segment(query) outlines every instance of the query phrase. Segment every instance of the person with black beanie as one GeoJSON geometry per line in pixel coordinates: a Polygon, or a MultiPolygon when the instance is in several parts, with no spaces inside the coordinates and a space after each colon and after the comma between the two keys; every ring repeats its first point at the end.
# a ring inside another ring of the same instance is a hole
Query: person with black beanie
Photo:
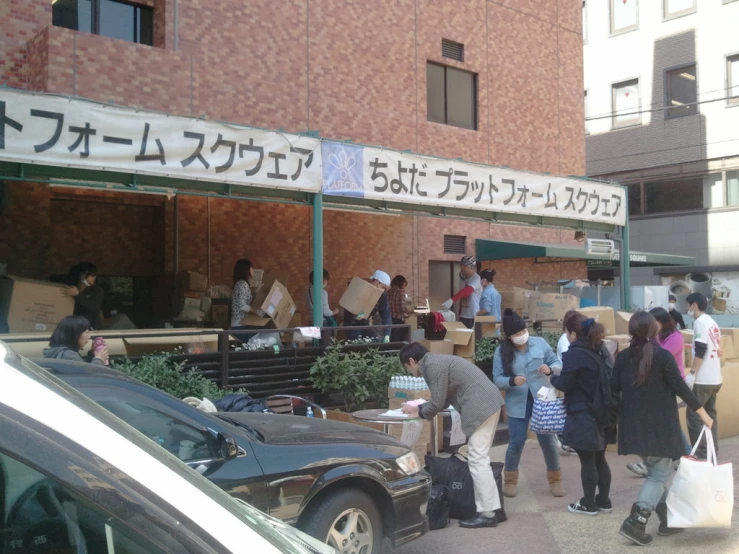
{"type": "MultiPolygon", "coordinates": [[[[549,377],[561,371],[561,362],[546,341],[540,337],[530,337],[526,327],[526,322],[517,314],[506,308],[502,321],[504,336],[500,346],[496,349],[493,362],[493,381],[505,394],[505,401],[509,430],[509,443],[505,459],[504,484],[504,496],[513,497],[517,496],[518,467],[526,440],[529,423],[532,415],[534,397],[541,387],[551,387],[549,377]]],[[[546,461],[548,478],[551,493],[558,498],[566,494],[562,482],[557,443],[554,435],[537,434],[537,437],[546,461]]]]}

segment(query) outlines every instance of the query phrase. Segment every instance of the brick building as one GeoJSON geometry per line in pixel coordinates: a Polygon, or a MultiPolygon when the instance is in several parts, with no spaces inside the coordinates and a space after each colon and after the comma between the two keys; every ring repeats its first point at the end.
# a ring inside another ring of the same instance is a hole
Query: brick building
{"type": "MultiPolygon", "coordinates": [[[[295,132],[318,131],[319,136],[551,174],[582,175],[585,171],[582,92],[581,0],[480,0],[438,3],[421,0],[371,3],[327,0],[269,2],[142,0],[123,3],[112,0],[9,0],[0,3],[3,39],[0,43],[0,85],[79,97],[171,113],[295,132]]],[[[174,271],[188,269],[207,273],[212,283],[229,283],[234,260],[248,256],[257,267],[287,271],[293,297],[303,299],[311,264],[311,210],[309,206],[200,197],[129,194],[8,181],[4,186],[0,222],[0,262],[7,262],[8,272],[42,279],[63,272],[80,259],[94,260],[101,275],[135,277],[142,295],[154,303],[157,317],[168,314],[174,271]]],[[[429,262],[459,260],[460,254],[444,252],[444,235],[465,236],[465,252],[474,253],[475,238],[501,238],[522,241],[573,242],[573,231],[434,218],[328,210],[324,219],[324,265],[333,273],[329,291],[332,304],[339,298],[347,278],[379,268],[408,277],[410,293],[422,297],[429,296],[429,262]]],[[[496,264],[500,289],[530,281],[587,277],[585,262],[551,263],[518,260],[496,264]]]]}

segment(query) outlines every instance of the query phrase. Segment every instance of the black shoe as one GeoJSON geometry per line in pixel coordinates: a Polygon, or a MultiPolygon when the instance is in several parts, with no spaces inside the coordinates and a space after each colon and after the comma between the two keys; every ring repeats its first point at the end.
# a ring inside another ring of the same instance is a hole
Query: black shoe
{"type": "Polygon", "coordinates": [[[459,526],[465,528],[476,528],[495,527],[498,525],[498,521],[495,516],[491,517],[487,517],[482,514],[478,513],[475,517],[465,520],[459,520],[459,526]]]}
{"type": "Polygon", "coordinates": [[[667,508],[666,503],[659,503],[656,508],[655,511],[658,516],[660,522],[658,531],[658,535],[663,536],[669,536],[680,533],[685,530],[681,528],[672,528],[668,527],[667,516],[667,508]]]}
{"type": "Polygon", "coordinates": [[[610,500],[608,500],[604,502],[596,501],[596,505],[598,509],[601,513],[608,514],[612,513],[613,509],[613,508],[612,504],[610,500]]]}
{"type": "Polygon", "coordinates": [[[503,522],[507,521],[507,516],[504,509],[502,507],[501,509],[495,510],[495,518],[498,524],[499,523],[503,523],[503,522]]]}
{"type": "Polygon", "coordinates": [[[646,525],[648,520],[651,515],[651,511],[642,508],[638,508],[635,503],[632,507],[631,514],[623,523],[619,531],[620,534],[634,543],[641,546],[649,545],[653,540],[652,536],[646,533],[646,525]]]}
{"type": "Polygon", "coordinates": [[[599,510],[596,506],[588,507],[583,504],[582,499],[574,503],[568,505],[568,511],[572,513],[590,516],[596,516],[599,514],[599,510]]]}

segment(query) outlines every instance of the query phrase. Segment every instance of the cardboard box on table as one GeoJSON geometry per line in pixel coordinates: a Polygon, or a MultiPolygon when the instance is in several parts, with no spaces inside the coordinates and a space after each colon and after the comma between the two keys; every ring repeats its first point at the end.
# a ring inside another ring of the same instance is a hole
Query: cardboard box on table
{"type": "Polygon", "coordinates": [[[507,308],[509,308],[516,312],[522,317],[526,318],[529,317],[529,305],[532,294],[536,294],[534,291],[517,287],[515,287],[511,290],[503,290],[499,291],[501,295],[501,304],[502,312],[507,308]]]}
{"type": "Polygon", "coordinates": [[[421,343],[429,352],[434,354],[453,355],[455,347],[454,343],[450,340],[430,340],[422,339],[421,343]]]}
{"type": "Polygon", "coordinates": [[[624,350],[629,347],[631,339],[630,335],[626,334],[627,335],[610,335],[605,337],[606,340],[616,341],[617,345],[617,352],[624,350]]]}
{"type": "MultiPolygon", "coordinates": [[[[148,354],[167,353],[172,352],[177,349],[181,349],[185,353],[193,354],[218,352],[218,335],[202,333],[198,335],[181,336],[142,337],[130,336],[122,339],[125,347],[126,353],[129,357],[138,357],[148,354]]],[[[146,330],[142,330],[142,335],[146,330]]],[[[171,333],[173,330],[167,330],[171,333]]]]}
{"type": "Polygon", "coordinates": [[[73,314],[74,310],[74,301],[72,297],[67,296],[62,293],[64,285],[55,283],[10,276],[6,278],[0,278],[0,318],[6,318],[9,333],[46,333],[51,334],[62,319],[73,314]]]}
{"type": "Polygon", "coordinates": [[[605,327],[605,336],[620,334],[616,330],[616,325],[615,314],[613,308],[607,306],[605,307],[597,307],[579,308],[577,311],[588,318],[591,318],[605,327]]]}
{"type": "Polygon", "coordinates": [[[207,276],[196,272],[188,271],[181,271],[178,275],[178,287],[181,292],[191,291],[196,292],[206,292],[208,288],[208,280],[207,276]]]}
{"type": "Polygon", "coordinates": [[[446,330],[445,340],[451,341],[454,345],[454,355],[464,358],[470,359],[474,359],[475,350],[474,329],[468,329],[462,322],[441,322],[446,330]]]}
{"type": "Polygon", "coordinates": [[[545,293],[533,292],[530,298],[528,315],[529,319],[540,321],[544,320],[557,321],[562,321],[563,318],[567,311],[579,309],[580,299],[571,295],[555,293],[545,293]]]}
{"type": "Polygon", "coordinates": [[[615,330],[614,334],[619,335],[629,335],[629,328],[628,328],[630,320],[633,314],[629,312],[615,311],[614,315],[615,325],[615,330]]]}
{"type": "Polygon", "coordinates": [[[474,320],[474,328],[477,329],[479,325],[480,333],[480,337],[495,337],[498,323],[498,318],[495,316],[489,316],[476,316],[474,320]]]}
{"type": "Polygon", "coordinates": [[[248,313],[241,321],[241,325],[252,327],[273,328],[281,329],[289,327],[297,308],[286,287],[275,278],[270,278],[266,276],[259,289],[255,291],[252,306],[253,310],[259,309],[266,314],[262,316],[255,313],[248,313]]]}
{"type": "Polygon", "coordinates": [[[339,301],[339,305],[353,315],[358,319],[367,319],[374,308],[383,292],[381,289],[372,285],[367,281],[358,277],[354,277],[339,301]]]}

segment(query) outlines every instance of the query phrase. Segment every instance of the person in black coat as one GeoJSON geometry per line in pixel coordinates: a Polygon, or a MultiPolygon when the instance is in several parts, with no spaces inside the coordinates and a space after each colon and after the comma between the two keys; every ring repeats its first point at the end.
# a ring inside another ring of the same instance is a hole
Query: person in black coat
{"type": "Polygon", "coordinates": [[[74,315],[83,317],[90,322],[92,329],[99,330],[101,325],[102,307],[104,300],[105,294],[102,288],[96,284],[97,276],[97,269],[95,265],[89,262],[81,262],[69,269],[67,288],[62,289],[63,294],[74,298],[74,315]]]}
{"type": "Polygon", "coordinates": [[[667,486],[674,460],[678,460],[684,453],[676,395],[698,414],[705,425],[711,429],[713,421],[682,378],[674,358],[670,352],[661,348],[653,341],[660,328],[655,318],[647,312],[639,312],[633,315],[629,323],[629,334],[633,337],[629,347],[618,354],[612,375],[611,388],[622,393],[622,411],[619,418],[618,451],[620,455],[636,454],[640,456],[647,468],[647,477],[632,508],[631,513],[622,524],[620,534],[638,545],[645,545],[652,542],[652,537],[646,533],[646,523],[655,508],[660,521],[659,535],[670,535],[682,530],[667,527],[667,510],[666,506],[667,486]]]}
{"type": "Polygon", "coordinates": [[[551,385],[565,393],[564,401],[567,413],[563,434],[563,443],[575,449],[580,459],[583,496],[580,500],[568,506],[569,512],[586,515],[597,515],[601,512],[611,513],[612,506],[609,496],[611,481],[611,473],[605,455],[607,431],[595,421],[590,409],[600,377],[600,366],[593,353],[612,367],[611,356],[603,342],[605,327],[577,312],[566,320],[565,331],[571,344],[567,351],[563,353],[563,367],[560,375],[551,377],[551,385]]]}
{"type": "Polygon", "coordinates": [[[677,298],[673,295],[669,295],[668,312],[670,316],[675,322],[676,326],[681,330],[687,329],[683,316],[675,309],[677,298]]]}

